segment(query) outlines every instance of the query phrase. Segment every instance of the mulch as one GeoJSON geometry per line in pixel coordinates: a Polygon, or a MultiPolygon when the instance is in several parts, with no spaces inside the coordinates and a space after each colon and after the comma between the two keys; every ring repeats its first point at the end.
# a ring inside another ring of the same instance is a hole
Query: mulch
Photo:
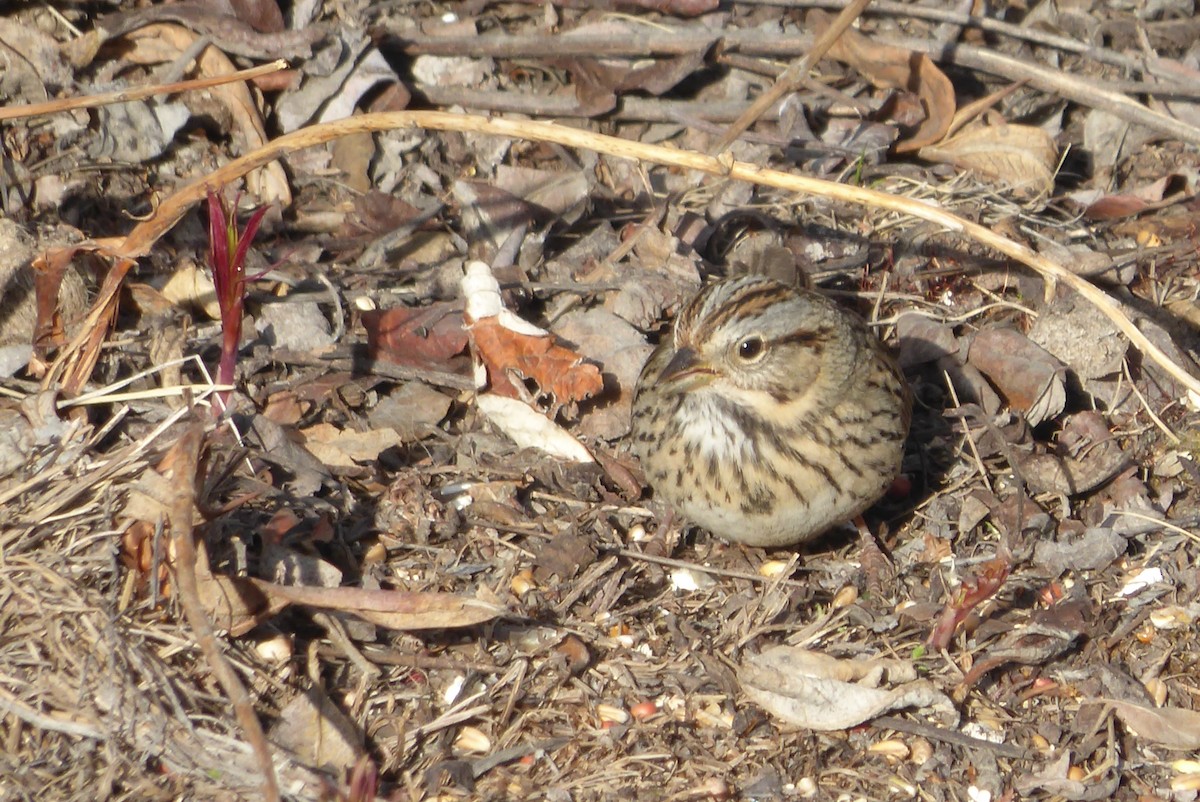
{"type": "Polygon", "coordinates": [[[283,799],[1192,799],[1200,785],[1196,671],[1200,544],[1195,226],[1198,126],[1191,3],[1081,10],[1007,4],[981,19],[938,8],[878,1],[718,159],[705,161],[730,124],[835,23],[839,3],[402,4],[344,0],[291,8],[244,0],[226,14],[214,3],[25,6],[0,13],[5,166],[0,199],[0,800],[259,799],[277,789],[283,799]],[[756,550],[727,544],[656,506],[627,447],[631,383],[672,316],[704,279],[745,269],[808,280],[865,316],[900,359],[916,404],[902,477],[867,517],[868,534],[845,526],[800,549],[756,550]],[[244,314],[224,317],[208,286],[210,196],[241,212],[268,210],[247,255],[244,314]],[[249,80],[68,109],[60,101],[201,78],[217,80],[255,66],[249,80]],[[790,668],[764,690],[761,661],[774,653],[834,667],[816,680],[790,668]],[[223,326],[243,323],[233,388],[218,382],[223,326]],[[842,186],[801,193],[752,174],[768,168],[842,186]],[[879,690],[895,704],[855,714],[879,690]]]}

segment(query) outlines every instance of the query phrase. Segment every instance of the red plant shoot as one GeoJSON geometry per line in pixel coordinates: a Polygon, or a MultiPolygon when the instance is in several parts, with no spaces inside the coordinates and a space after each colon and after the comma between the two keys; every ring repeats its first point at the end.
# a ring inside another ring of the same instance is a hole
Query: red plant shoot
{"type": "Polygon", "coordinates": [[[378,772],[375,763],[369,756],[364,754],[358,760],[351,772],[346,792],[338,794],[340,802],[371,802],[375,801],[378,784],[378,772]]]}
{"type": "MultiPolygon", "coordinates": [[[[210,188],[207,193],[210,243],[209,262],[221,315],[222,345],[216,380],[218,384],[229,385],[234,381],[237,356],[240,341],[246,288],[245,261],[249,248],[267,211],[266,207],[257,208],[251,215],[243,231],[239,231],[236,218],[237,198],[230,209],[223,198],[210,188]]],[[[226,408],[229,392],[218,393],[218,414],[226,408]]]]}
{"type": "Polygon", "coordinates": [[[1000,590],[1012,569],[1011,560],[1006,556],[997,556],[984,564],[980,572],[976,576],[963,579],[961,586],[952,599],[944,608],[936,625],[927,638],[927,645],[937,651],[947,648],[959,626],[977,606],[991,598],[1000,590]]]}

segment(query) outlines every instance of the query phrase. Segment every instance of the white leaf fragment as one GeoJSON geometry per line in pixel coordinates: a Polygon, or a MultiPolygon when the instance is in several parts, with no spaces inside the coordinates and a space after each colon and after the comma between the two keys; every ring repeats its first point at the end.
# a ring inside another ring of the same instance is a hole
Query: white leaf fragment
{"type": "Polygon", "coordinates": [[[674,590],[681,592],[693,592],[712,588],[716,583],[712,577],[704,573],[685,568],[678,568],[671,571],[671,583],[674,590]]]}
{"type": "Polygon", "coordinates": [[[1156,567],[1150,567],[1142,570],[1128,580],[1124,586],[1118,592],[1120,596],[1127,597],[1135,595],[1151,586],[1162,582],[1164,578],[1161,569],[1156,567]]]}
{"type": "Polygon", "coordinates": [[[791,724],[820,731],[841,730],[856,726],[893,709],[911,707],[933,710],[948,724],[957,724],[959,715],[951,700],[927,680],[915,680],[916,672],[912,665],[903,661],[878,659],[842,660],[820,653],[789,646],[777,646],[748,659],[739,670],[738,678],[747,696],[772,714],[791,724]],[[899,684],[889,690],[878,686],[885,680],[899,684]]]}
{"type": "Polygon", "coordinates": [[[521,334],[537,337],[549,337],[548,332],[521,318],[504,307],[500,292],[500,287],[489,266],[481,261],[474,261],[467,264],[461,284],[466,303],[466,316],[469,321],[477,321],[491,317],[498,317],[500,323],[503,327],[521,334]]]}
{"type": "Polygon", "coordinates": [[[557,457],[577,462],[589,463],[595,461],[586,447],[570,434],[543,415],[522,401],[493,394],[480,394],[476,400],[477,406],[490,422],[522,448],[535,448],[557,457]]]}

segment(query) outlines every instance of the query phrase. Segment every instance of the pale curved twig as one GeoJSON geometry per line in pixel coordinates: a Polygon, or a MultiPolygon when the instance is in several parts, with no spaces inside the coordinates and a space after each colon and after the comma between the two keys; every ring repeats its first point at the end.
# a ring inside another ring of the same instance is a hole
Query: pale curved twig
{"type": "Polygon", "coordinates": [[[495,119],[445,112],[423,111],[374,113],[311,126],[283,136],[205,176],[190,182],[161,203],[153,217],[138,224],[114,250],[118,256],[133,258],[145,255],[153,243],[180,220],[190,207],[204,198],[208,187],[219,187],[254,169],[291,152],[356,133],[419,128],[456,131],[556,143],[568,147],[591,150],[617,157],[671,166],[900,213],[924,220],[965,235],[1029,267],[1052,283],[1059,281],[1077,292],[1112,321],[1142,353],[1188,389],[1200,396],[1200,381],[1177,364],[1145,336],[1122,311],[1115,300],[1062,265],[986,227],[926,203],[877,191],[759,167],[724,156],[716,157],[670,147],[636,142],[544,122],[495,119]]]}

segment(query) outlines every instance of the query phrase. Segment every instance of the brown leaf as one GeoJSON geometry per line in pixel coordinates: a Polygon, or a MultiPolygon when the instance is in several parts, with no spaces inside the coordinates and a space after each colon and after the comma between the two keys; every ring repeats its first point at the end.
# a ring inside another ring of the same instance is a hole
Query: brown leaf
{"type": "Polygon", "coordinates": [[[402,441],[409,442],[428,436],[449,411],[452,402],[451,398],[420,382],[409,382],[380,398],[377,404],[368,412],[367,421],[370,427],[376,429],[387,427],[396,432],[402,441]]]}
{"type": "Polygon", "coordinates": [[[272,394],[268,397],[262,414],[268,419],[275,423],[282,425],[293,425],[299,422],[312,407],[312,403],[301,399],[295,390],[289,389],[272,394]]]}
{"type": "MultiPolygon", "coordinates": [[[[915,93],[920,99],[925,111],[925,119],[897,143],[896,151],[900,153],[916,151],[943,139],[953,120],[956,104],[953,86],[949,80],[927,55],[902,48],[881,44],[849,28],[835,42],[828,52],[828,57],[848,64],[879,88],[899,89],[915,93]]],[[[814,8],[807,17],[817,36],[828,26],[831,17],[826,13],[814,8]]]]}
{"type": "Polygon", "coordinates": [[[1011,407],[1024,413],[1030,425],[1034,426],[1059,414],[1065,407],[1066,396],[1063,365],[1055,358],[1015,329],[995,328],[979,332],[971,344],[968,354],[968,362],[980,370],[1001,392],[1011,407]]]}
{"type": "Polygon", "coordinates": [[[550,64],[570,71],[580,87],[589,87],[589,97],[613,97],[614,104],[616,95],[633,91],[643,91],[655,96],[661,96],[704,66],[706,49],[699,48],[692,52],[675,58],[661,58],[644,63],[605,61],[599,59],[574,57],[548,60],[550,64]]]}
{"type": "Polygon", "coordinates": [[[469,330],[476,351],[486,366],[490,384],[495,392],[512,397],[519,397],[519,392],[510,372],[515,373],[517,379],[531,379],[537,383],[539,393],[551,395],[558,404],[581,401],[599,392],[604,384],[599,370],[595,365],[584,363],[583,356],[556,344],[550,336],[538,336],[518,332],[502,325],[498,317],[490,317],[472,323],[469,330]]]}
{"type": "Polygon", "coordinates": [[[392,309],[363,313],[363,323],[367,332],[369,353],[372,357],[403,365],[419,367],[430,366],[444,367],[447,361],[464,350],[469,339],[463,323],[461,305],[450,302],[439,302],[423,308],[393,307],[392,309]]]}
{"type": "Polygon", "coordinates": [[[642,333],[614,313],[601,307],[573,310],[561,316],[555,324],[555,332],[576,345],[602,368],[606,389],[603,402],[589,406],[579,420],[579,434],[610,440],[622,437],[629,432],[633,392],[638,376],[652,349],[642,333]]]}
{"type": "Polygon", "coordinates": [[[390,194],[372,190],[356,196],[353,202],[353,211],[346,216],[338,233],[338,237],[351,238],[374,238],[388,233],[408,224],[421,216],[422,211],[412,204],[390,194]]]}
{"type": "Polygon", "coordinates": [[[596,560],[597,552],[591,536],[573,532],[559,535],[543,545],[538,552],[534,573],[535,578],[539,584],[547,584],[555,575],[561,580],[571,579],[596,560]]]}
{"type": "Polygon", "coordinates": [[[1068,417],[1056,444],[1056,452],[1030,455],[1020,460],[1020,469],[1027,484],[1034,492],[1052,492],[1064,495],[1076,495],[1093,489],[1115,476],[1129,461],[1117,440],[1113,438],[1100,413],[1092,409],[1068,417]]]}
{"type": "Polygon", "coordinates": [[[953,330],[950,326],[932,320],[924,314],[904,313],[898,317],[896,325],[899,355],[898,360],[902,368],[907,369],[938,360],[944,356],[958,354],[958,342],[953,330]]]}
{"type": "Polygon", "coordinates": [[[60,305],[59,294],[65,273],[70,266],[74,253],[66,249],[57,249],[37,256],[32,263],[34,274],[37,302],[37,318],[33,342],[38,349],[45,349],[62,343],[64,339],[63,322],[59,312],[60,305]]]}
{"type": "Polygon", "coordinates": [[[1052,189],[1059,156],[1053,140],[1044,130],[1032,126],[1001,124],[973,126],[950,138],[922,148],[918,156],[929,161],[945,163],[976,172],[995,180],[1021,198],[1045,197],[1052,189]]]}
{"type": "Polygon", "coordinates": [[[273,0],[228,0],[229,4],[237,18],[247,23],[256,30],[264,32],[277,32],[286,30],[286,24],[282,13],[277,3],[273,0]]]}
{"type": "Polygon", "coordinates": [[[1146,211],[1167,207],[1194,196],[1185,177],[1179,174],[1169,174],[1155,181],[1122,193],[1105,194],[1096,190],[1079,191],[1068,196],[1072,200],[1084,206],[1084,215],[1091,220],[1108,220],[1131,216],[1146,211]]]}
{"type": "Polygon", "coordinates": [[[583,172],[542,169],[517,165],[500,164],[496,166],[494,180],[497,187],[539,209],[545,210],[556,216],[565,215],[579,204],[579,199],[586,196],[589,191],[587,175],[583,172]]]}
{"type": "Polygon", "coordinates": [[[298,694],[279,712],[276,723],[271,730],[271,741],[289,750],[308,765],[331,767],[342,773],[347,771],[354,765],[362,751],[363,734],[352,720],[319,688],[311,687],[298,694]]]}
{"type": "Polygon", "coordinates": [[[386,428],[359,432],[352,429],[341,429],[329,423],[317,423],[300,431],[306,449],[325,465],[351,468],[377,460],[380,453],[390,447],[400,445],[403,439],[392,429],[386,428]]]}
{"type": "Polygon", "coordinates": [[[1121,700],[1108,699],[1103,701],[1113,706],[1116,715],[1125,725],[1143,739],[1169,748],[1191,750],[1200,749],[1200,713],[1180,708],[1151,708],[1121,700]]]}
{"type": "Polygon", "coordinates": [[[574,675],[579,673],[588,666],[591,660],[591,655],[585,643],[575,635],[568,635],[554,649],[555,653],[562,657],[570,673],[574,675]]]}
{"type": "Polygon", "coordinates": [[[204,573],[197,565],[197,587],[200,601],[207,617],[214,629],[225,631],[237,638],[274,616],[282,607],[270,604],[267,598],[244,577],[233,577],[209,573],[206,565],[204,573]]]}

